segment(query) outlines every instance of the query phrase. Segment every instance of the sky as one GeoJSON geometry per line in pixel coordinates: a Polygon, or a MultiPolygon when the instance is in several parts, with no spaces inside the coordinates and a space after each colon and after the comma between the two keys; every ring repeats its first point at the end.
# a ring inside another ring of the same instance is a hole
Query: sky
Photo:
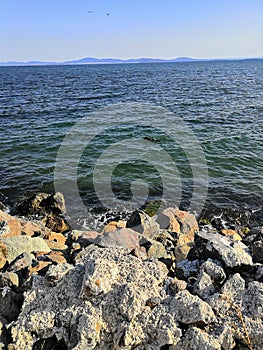
{"type": "Polygon", "coordinates": [[[263,0],[124,0],[0,0],[0,61],[27,61],[31,60],[52,61],[62,61],[86,57],[109,58],[137,58],[141,57],[164,58],[169,59],[184,56],[196,58],[234,58],[263,56],[263,0]]]}

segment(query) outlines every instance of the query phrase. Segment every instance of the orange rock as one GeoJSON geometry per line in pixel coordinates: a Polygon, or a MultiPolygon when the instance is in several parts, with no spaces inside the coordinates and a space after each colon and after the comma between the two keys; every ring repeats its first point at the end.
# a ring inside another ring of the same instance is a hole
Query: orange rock
{"type": "Polygon", "coordinates": [[[221,233],[224,235],[228,237],[234,239],[232,240],[238,241],[242,240],[241,236],[234,230],[230,229],[223,229],[222,228],[221,233]]]}
{"type": "Polygon", "coordinates": [[[52,251],[48,254],[48,258],[52,260],[52,262],[59,264],[66,263],[67,261],[62,253],[63,252],[57,251],[52,251]]]}
{"type": "Polygon", "coordinates": [[[5,266],[6,262],[6,257],[7,249],[5,244],[0,241],[0,269],[1,269],[5,266]]]}
{"type": "Polygon", "coordinates": [[[163,211],[163,214],[169,217],[170,221],[169,231],[175,232],[179,233],[180,231],[180,225],[175,216],[175,209],[173,208],[168,208],[163,211]]]}
{"type": "Polygon", "coordinates": [[[5,266],[6,262],[7,261],[5,257],[0,253],[0,269],[1,269],[5,266]]]}
{"type": "Polygon", "coordinates": [[[39,271],[52,264],[52,262],[48,261],[38,261],[36,266],[32,267],[29,268],[29,271],[30,275],[39,271]]]}
{"type": "Polygon", "coordinates": [[[29,221],[22,221],[21,224],[21,234],[32,236],[36,234],[36,233],[40,233],[39,234],[43,231],[43,227],[40,227],[40,225],[36,223],[29,221]]]}
{"type": "Polygon", "coordinates": [[[49,240],[45,240],[45,241],[50,249],[52,250],[59,251],[63,251],[67,249],[68,247],[68,246],[60,242],[57,242],[49,240]]]}
{"type": "Polygon", "coordinates": [[[102,233],[103,234],[115,231],[117,227],[117,222],[115,221],[113,221],[109,223],[103,228],[102,233]]]}
{"type": "Polygon", "coordinates": [[[66,238],[63,234],[55,232],[50,231],[50,232],[45,235],[44,238],[45,239],[56,242],[61,242],[59,243],[65,244],[66,240],[66,238]]]}

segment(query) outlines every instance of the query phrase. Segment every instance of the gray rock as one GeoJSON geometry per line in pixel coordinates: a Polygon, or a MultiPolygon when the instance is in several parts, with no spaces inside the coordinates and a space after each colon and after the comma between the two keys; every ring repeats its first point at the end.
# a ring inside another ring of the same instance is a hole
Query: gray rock
{"type": "Polygon", "coordinates": [[[226,266],[231,268],[236,267],[243,265],[247,265],[249,266],[253,265],[252,257],[251,256],[246,245],[239,241],[234,241],[227,237],[223,236],[219,234],[214,234],[204,231],[196,232],[195,248],[202,258],[210,258],[218,260],[226,266]]]}
{"type": "Polygon", "coordinates": [[[176,320],[177,320],[185,324],[208,324],[216,320],[214,313],[210,306],[205,302],[197,296],[192,295],[189,291],[184,290],[177,293],[174,297],[170,305],[170,310],[174,313],[176,320]]]}
{"type": "Polygon", "coordinates": [[[214,280],[221,283],[225,280],[226,276],[224,270],[221,265],[218,261],[214,261],[210,259],[209,259],[201,265],[201,270],[204,271],[214,280]]]}
{"type": "Polygon", "coordinates": [[[186,332],[184,336],[180,342],[174,347],[172,347],[172,350],[221,350],[221,346],[218,341],[204,331],[196,327],[190,327],[186,332]]]}
{"type": "Polygon", "coordinates": [[[249,314],[253,317],[259,318],[263,319],[263,283],[262,283],[255,281],[249,283],[244,297],[243,302],[249,314]]]}
{"type": "Polygon", "coordinates": [[[238,297],[242,296],[245,289],[245,280],[241,277],[239,273],[237,273],[233,275],[226,281],[221,290],[222,293],[226,295],[231,299],[233,300],[237,297],[238,297]]]}
{"type": "Polygon", "coordinates": [[[205,300],[213,294],[214,294],[216,290],[213,284],[213,282],[211,278],[206,272],[202,271],[201,271],[198,276],[196,281],[193,286],[193,290],[194,294],[196,294],[201,298],[205,300]]]}
{"type": "Polygon", "coordinates": [[[47,244],[42,238],[38,237],[34,237],[32,238],[28,236],[14,236],[12,237],[3,238],[2,240],[7,248],[7,253],[6,258],[9,263],[13,261],[16,257],[23,253],[28,253],[40,251],[46,252],[50,252],[50,249],[47,244]]]}
{"type": "Polygon", "coordinates": [[[200,261],[198,260],[191,261],[186,259],[178,262],[177,261],[176,268],[176,274],[177,274],[179,278],[189,278],[189,277],[197,274],[200,265],[200,261]]]}

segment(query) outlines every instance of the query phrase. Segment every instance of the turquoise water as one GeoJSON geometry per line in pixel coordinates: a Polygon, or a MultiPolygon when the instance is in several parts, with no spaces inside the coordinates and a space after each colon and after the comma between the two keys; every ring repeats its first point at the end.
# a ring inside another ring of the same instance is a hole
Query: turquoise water
{"type": "MultiPolygon", "coordinates": [[[[206,208],[210,210],[235,210],[239,212],[247,212],[249,216],[262,223],[263,185],[263,144],[262,140],[263,122],[263,60],[246,60],[244,61],[232,61],[113,65],[14,67],[0,67],[0,106],[1,200],[13,204],[38,191],[52,191],[54,187],[54,168],[58,150],[64,138],[81,118],[87,117],[94,132],[101,125],[93,113],[112,104],[125,103],[145,103],[156,106],[161,106],[182,120],[196,137],[205,154],[209,173],[209,187],[206,208]]],[[[182,186],[181,207],[186,208],[190,205],[193,188],[191,162],[180,145],[166,133],[161,134],[151,126],[159,117],[146,110],[143,119],[146,125],[139,128],[133,120],[129,125],[129,119],[123,114],[119,116],[118,125],[99,135],[84,151],[80,160],[78,172],[78,189],[87,208],[101,206],[94,190],[93,171],[100,154],[116,141],[134,137],[141,139],[145,137],[153,137],[159,140],[158,145],[172,156],[173,160],[177,165],[182,186]]],[[[163,191],[161,176],[152,164],[148,164],[141,159],[135,159],[131,162],[120,162],[112,174],[112,188],[117,199],[126,200],[131,198],[131,182],[142,177],[149,185],[149,199],[161,199],[163,191]]],[[[163,129],[169,131],[173,125],[171,118],[161,118],[160,123],[163,129]]],[[[134,146],[129,144],[128,154],[134,146]]],[[[113,116],[109,114],[108,119],[112,121],[113,116]]],[[[104,181],[103,175],[101,181],[102,185],[104,181]]],[[[168,166],[165,171],[171,170],[168,166]]]]}

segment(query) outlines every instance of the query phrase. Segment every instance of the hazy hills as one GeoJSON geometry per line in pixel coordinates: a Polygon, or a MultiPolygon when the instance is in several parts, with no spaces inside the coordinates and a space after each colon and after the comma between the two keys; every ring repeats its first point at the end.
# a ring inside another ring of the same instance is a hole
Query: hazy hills
{"type": "MultiPolygon", "coordinates": [[[[130,59],[126,59],[102,58],[102,59],[90,57],[80,59],[60,62],[31,61],[23,62],[14,61],[4,62],[0,62],[0,66],[22,66],[45,65],[66,65],[89,64],[110,64],[145,63],[155,63],[176,62],[202,61],[223,60],[225,59],[197,59],[186,57],[180,57],[172,59],[166,59],[146,58],[130,59]]],[[[251,59],[263,59],[260,57],[258,58],[248,58],[251,59]]],[[[238,59],[230,59],[233,60],[240,60],[238,59]]],[[[230,60],[229,58],[224,60],[230,60]]]]}

